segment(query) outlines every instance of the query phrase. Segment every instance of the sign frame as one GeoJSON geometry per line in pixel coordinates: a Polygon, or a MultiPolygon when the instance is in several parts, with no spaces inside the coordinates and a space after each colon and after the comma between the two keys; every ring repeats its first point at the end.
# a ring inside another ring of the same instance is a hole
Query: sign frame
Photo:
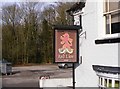
{"type": "Polygon", "coordinates": [[[52,62],[57,63],[78,63],[79,61],[79,34],[78,30],[80,29],[80,26],[74,25],[55,25],[54,28],[54,38],[53,42],[54,40],[53,45],[54,55],[53,59],[54,57],[54,61],[52,62]],[[56,34],[57,32],[56,31],[60,32],[59,31],[65,32],[63,31],[67,32],[68,31],[74,31],[76,35],[75,40],[75,48],[76,52],[75,53],[77,54],[74,55],[75,57],[74,61],[57,61],[56,56],[56,50],[57,46],[56,45],[57,39],[56,34]]]}

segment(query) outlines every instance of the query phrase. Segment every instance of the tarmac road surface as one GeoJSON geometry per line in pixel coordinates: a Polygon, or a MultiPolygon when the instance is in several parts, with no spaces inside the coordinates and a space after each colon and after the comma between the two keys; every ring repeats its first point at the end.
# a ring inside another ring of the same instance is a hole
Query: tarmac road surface
{"type": "Polygon", "coordinates": [[[16,67],[12,67],[12,75],[3,75],[2,78],[2,87],[36,87],[36,89],[37,89],[38,86],[39,88],[38,83],[39,77],[43,75],[49,75],[51,79],[52,78],[68,78],[72,77],[72,70],[71,68],[67,69],[59,69],[57,65],[52,65],[48,64],[50,65],[46,64],[48,65],[33,66],[16,67]]]}

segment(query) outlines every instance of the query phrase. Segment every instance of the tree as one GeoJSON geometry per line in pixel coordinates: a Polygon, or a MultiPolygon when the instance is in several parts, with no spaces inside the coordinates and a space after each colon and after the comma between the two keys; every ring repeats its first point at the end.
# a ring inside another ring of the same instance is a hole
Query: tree
{"type": "Polygon", "coordinates": [[[66,12],[73,4],[73,2],[58,2],[58,5],[56,9],[56,15],[57,13],[56,19],[56,23],[59,24],[66,25],[70,25],[72,22],[72,17],[69,17],[71,16],[66,13],[66,12]]]}
{"type": "Polygon", "coordinates": [[[2,18],[3,27],[2,29],[3,35],[2,33],[3,38],[2,43],[2,54],[4,59],[6,59],[14,64],[18,64],[37,63],[42,63],[40,62],[48,63],[53,62],[53,25],[58,24],[69,24],[69,21],[68,16],[66,13],[66,11],[71,4],[67,3],[57,3],[48,5],[41,11],[40,7],[44,6],[44,3],[32,2],[25,2],[21,3],[15,3],[11,5],[5,6],[3,6],[2,11],[3,9],[2,18]]]}
{"type": "Polygon", "coordinates": [[[18,45],[19,45],[18,42],[18,32],[19,24],[21,20],[21,12],[19,6],[17,4],[13,4],[13,5],[1,8],[3,9],[3,12],[2,19],[3,23],[3,57],[7,57],[5,56],[4,55],[6,55],[7,52],[8,54],[7,53],[8,59],[11,59],[14,64],[15,58],[17,62],[18,58],[18,48],[19,50],[18,45]]]}
{"type": "Polygon", "coordinates": [[[38,26],[39,26],[38,24],[39,14],[36,9],[36,6],[40,3],[34,2],[27,2],[22,4],[22,9],[24,13],[24,57],[23,59],[24,63],[33,62],[37,62],[35,61],[39,59],[37,59],[38,57],[37,58],[38,47],[37,49],[38,45],[38,33],[39,35],[38,30],[39,30],[38,26]]]}

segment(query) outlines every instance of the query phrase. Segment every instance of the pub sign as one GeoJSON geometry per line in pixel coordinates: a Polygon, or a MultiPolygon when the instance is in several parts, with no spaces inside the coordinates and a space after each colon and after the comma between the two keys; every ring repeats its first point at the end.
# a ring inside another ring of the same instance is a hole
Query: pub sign
{"type": "Polygon", "coordinates": [[[75,27],[77,26],[65,26],[63,27],[64,26],[56,28],[54,30],[54,58],[56,63],[67,63],[65,62],[70,63],[74,63],[78,62],[78,58],[79,52],[78,53],[79,49],[78,44],[79,43],[78,36],[78,28],[75,27]]]}

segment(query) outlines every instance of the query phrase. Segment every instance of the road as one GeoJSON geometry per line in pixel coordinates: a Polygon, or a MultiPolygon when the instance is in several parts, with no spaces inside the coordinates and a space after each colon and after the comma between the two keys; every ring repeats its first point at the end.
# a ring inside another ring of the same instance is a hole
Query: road
{"type": "Polygon", "coordinates": [[[8,76],[4,75],[2,77],[2,86],[5,87],[39,87],[38,84],[39,77],[43,75],[49,75],[51,79],[52,78],[68,78],[72,77],[72,70],[71,68],[67,69],[59,69],[57,65],[42,65],[38,66],[34,66],[14,67],[12,69],[13,74],[11,75],[6,75],[8,76]]]}

